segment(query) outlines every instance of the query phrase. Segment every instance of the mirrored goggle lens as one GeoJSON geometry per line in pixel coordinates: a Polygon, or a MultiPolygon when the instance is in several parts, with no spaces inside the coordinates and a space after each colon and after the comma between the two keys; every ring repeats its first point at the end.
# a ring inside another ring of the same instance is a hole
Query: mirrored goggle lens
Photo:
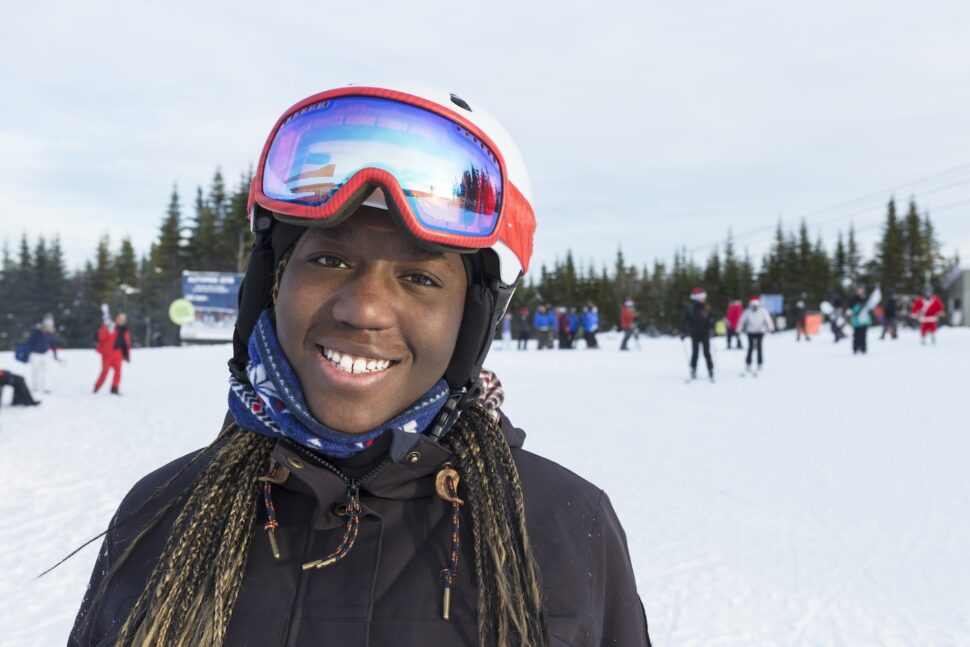
{"type": "Polygon", "coordinates": [[[431,230],[477,237],[489,236],[496,228],[503,195],[501,170],[496,156],[484,143],[460,125],[427,110],[392,100],[368,97],[341,97],[311,105],[290,116],[277,131],[264,163],[262,191],[268,198],[309,206],[322,206],[357,172],[366,168],[380,168],[394,175],[419,223],[431,230]]]}

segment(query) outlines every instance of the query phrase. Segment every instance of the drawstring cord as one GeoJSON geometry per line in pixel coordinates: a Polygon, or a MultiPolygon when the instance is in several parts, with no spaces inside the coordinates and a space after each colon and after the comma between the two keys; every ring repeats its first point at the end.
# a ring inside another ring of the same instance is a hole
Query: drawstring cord
{"type": "Polygon", "coordinates": [[[281,560],[281,555],[275,532],[279,526],[272,496],[272,485],[285,483],[289,475],[289,470],[276,462],[271,458],[267,476],[261,477],[258,480],[263,482],[263,497],[267,520],[264,529],[267,533],[273,556],[277,560],[281,560]]]}
{"type": "Polygon", "coordinates": [[[324,558],[303,564],[304,571],[316,568],[325,568],[343,559],[353,547],[359,532],[359,521],[361,510],[359,486],[355,484],[350,484],[347,491],[347,504],[346,513],[349,517],[344,534],[338,547],[330,554],[324,558]]]}
{"type": "Polygon", "coordinates": [[[458,567],[460,547],[460,506],[464,503],[457,495],[457,488],[460,478],[458,472],[449,464],[445,464],[438,473],[435,480],[436,492],[440,498],[451,503],[451,547],[448,566],[441,571],[444,589],[443,596],[442,616],[444,620],[450,620],[451,596],[451,590],[458,573],[458,567]]]}
{"type": "Polygon", "coordinates": [[[272,552],[275,559],[280,560],[281,556],[275,532],[279,526],[276,516],[275,507],[272,500],[272,483],[268,480],[263,483],[263,492],[264,504],[267,515],[267,522],[264,526],[264,530],[267,532],[272,552]]]}
{"type": "MultiPolygon", "coordinates": [[[[445,463],[435,477],[435,489],[439,498],[451,504],[450,552],[448,565],[441,570],[443,586],[442,618],[450,621],[451,599],[452,588],[458,575],[458,566],[460,554],[460,507],[464,502],[458,496],[459,474],[450,463],[445,463]]],[[[324,558],[303,564],[303,570],[320,569],[330,566],[344,559],[353,547],[359,532],[361,509],[359,484],[352,482],[348,485],[346,511],[348,519],[341,541],[335,550],[324,558]]],[[[269,474],[259,479],[263,484],[263,499],[267,520],[263,527],[267,533],[274,559],[281,560],[281,555],[275,532],[279,526],[272,494],[272,484],[283,484],[289,475],[289,471],[271,459],[269,474]]]]}

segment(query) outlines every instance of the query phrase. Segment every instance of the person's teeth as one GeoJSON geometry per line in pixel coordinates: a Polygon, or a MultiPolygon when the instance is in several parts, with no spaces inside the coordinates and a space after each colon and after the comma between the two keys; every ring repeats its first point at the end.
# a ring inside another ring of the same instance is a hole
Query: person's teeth
{"type": "Polygon", "coordinates": [[[342,355],[339,361],[339,366],[344,370],[351,373],[353,366],[353,358],[346,354],[342,355]]]}
{"type": "Polygon", "coordinates": [[[375,370],[383,370],[387,368],[390,364],[390,362],[386,360],[379,360],[375,362],[375,370]]]}
{"type": "Polygon", "coordinates": [[[371,371],[376,370],[377,365],[378,361],[374,359],[368,359],[366,362],[366,370],[371,371]]]}
{"type": "Polygon", "coordinates": [[[342,356],[340,352],[334,350],[332,353],[331,357],[329,359],[336,364],[339,364],[341,360],[342,356]]]}
{"type": "Polygon", "coordinates": [[[328,348],[324,348],[324,354],[327,359],[332,359],[334,354],[333,350],[328,348]]]}
{"type": "Polygon", "coordinates": [[[353,373],[361,373],[366,370],[367,360],[363,358],[357,357],[353,362],[353,373]]]}

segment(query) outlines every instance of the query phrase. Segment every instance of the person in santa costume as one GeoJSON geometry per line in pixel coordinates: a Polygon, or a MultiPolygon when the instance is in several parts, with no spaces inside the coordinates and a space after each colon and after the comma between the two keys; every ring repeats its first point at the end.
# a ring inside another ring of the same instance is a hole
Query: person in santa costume
{"type": "Polygon", "coordinates": [[[933,293],[932,287],[927,286],[924,291],[924,295],[917,298],[913,304],[911,311],[911,315],[918,320],[920,327],[921,343],[925,344],[927,335],[931,337],[932,342],[935,344],[936,340],[936,332],[940,318],[942,317],[944,310],[943,304],[939,297],[933,293]]]}

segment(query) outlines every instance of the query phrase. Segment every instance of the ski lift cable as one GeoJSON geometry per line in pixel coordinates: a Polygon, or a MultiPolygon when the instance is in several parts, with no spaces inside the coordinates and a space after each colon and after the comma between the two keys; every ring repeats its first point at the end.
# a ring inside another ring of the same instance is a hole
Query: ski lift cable
{"type": "MultiPolygon", "coordinates": [[[[970,168],[970,164],[965,164],[944,171],[894,186],[883,191],[808,212],[799,216],[796,220],[804,220],[811,216],[839,209],[844,209],[852,205],[860,204],[864,201],[871,203],[864,208],[855,208],[848,212],[844,212],[816,223],[810,223],[814,226],[829,224],[871,211],[885,200],[887,193],[891,194],[895,191],[904,188],[908,188],[929,182],[945,182],[939,186],[931,186],[917,192],[923,196],[933,194],[970,183],[970,177],[961,177],[957,179],[945,176],[952,175],[957,171],[970,168]]],[[[735,241],[768,232],[774,232],[777,227],[776,223],[737,234],[732,234],[732,240],[735,241]]],[[[720,245],[724,241],[719,241],[691,247],[688,251],[692,253],[712,248],[720,245]]],[[[791,222],[792,218],[786,221],[791,222]]]]}

